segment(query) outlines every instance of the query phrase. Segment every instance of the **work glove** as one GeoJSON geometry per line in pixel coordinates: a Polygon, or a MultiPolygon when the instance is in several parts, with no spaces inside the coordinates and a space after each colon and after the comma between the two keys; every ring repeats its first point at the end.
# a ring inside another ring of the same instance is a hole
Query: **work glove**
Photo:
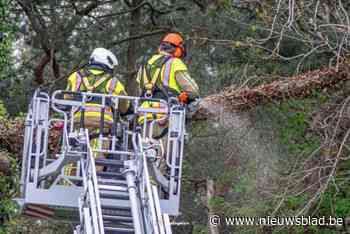
{"type": "Polygon", "coordinates": [[[188,104],[189,100],[189,96],[187,92],[181,92],[179,96],[178,97],[179,102],[182,104],[188,104]]]}

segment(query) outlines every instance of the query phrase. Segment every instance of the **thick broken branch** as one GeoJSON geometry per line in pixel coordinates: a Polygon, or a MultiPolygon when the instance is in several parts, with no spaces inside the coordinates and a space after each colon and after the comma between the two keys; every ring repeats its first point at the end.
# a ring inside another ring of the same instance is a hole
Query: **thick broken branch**
{"type": "MultiPolygon", "coordinates": [[[[337,84],[344,81],[350,80],[350,67],[348,63],[344,63],[339,65],[339,71],[335,67],[329,68],[325,68],[309,72],[282,80],[275,81],[269,84],[262,85],[254,88],[242,88],[238,89],[231,87],[227,88],[221,93],[208,96],[202,100],[197,111],[194,116],[194,120],[202,120],[219,117],[221,113],[225,112],[227,113],[245,111],[260,105],[265,104],[274,100],[280,100],[289,98],[306,97],[310,95],[314,90],[328,88],[332,88],[337,84]]],[[[0,143],[7,150],[19,158],[21,151],[21,144],[16,144],[23,141],[23,135],[24,125],[23,121],[16,120],[6,124],[0,125],[0,143]]],[[[52,152],[57,148],[59,133],[55,133],[50,136],[50,142],[52,152]]]]}
{"type": "Polygon", "coordinates": [[[328,68],[330,67],[312,71],[286,79],[277,81],[252,88],[245,87],[243,88],[230,87],[226,89],[221,93],[208,96],[201,101],[198,109],[194,115],[194,118],[198,120],[219,117],[220,114],[224,112],[243,111],[250,109],[256,106],[270,102],[272,100],[281,100],[286,98],[305,97],[311,94],[315,90],[327,88],[333,88],[337,83],[348,80],[350,79],[350,67],[348,63],[341,63],[337,69],[334,67],[328,68]]]}

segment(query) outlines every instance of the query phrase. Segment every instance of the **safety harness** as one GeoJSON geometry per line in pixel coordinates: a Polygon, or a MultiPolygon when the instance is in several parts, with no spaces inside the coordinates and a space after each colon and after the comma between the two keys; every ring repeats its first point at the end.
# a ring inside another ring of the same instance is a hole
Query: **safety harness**
{"type": "MultiPolygon", "coordinates": [[[[173,57],[169,55],[162,55],[151,64],[147,63],[142,67],[142,78],[140,83],[143,84],[142,91],[142,97],[147,98],[145,99],[157,98],[169,100],[170,97],[176,96],[176,92],[169,87],[170,75],[171,73],[173,57]],[[163,67],[164,67],[163,80],[161,80],[163,67]]],[[[165,127],[159,135],[152,137],[157,140],[163,138],[168,132],[168,127],[165,127]]],[[[153,113],[153,119],[157,119],[157,115],[153,113]]],[[[152,100],[150,104],[152,107],[152,100]]]]}
{"type": "Polygon", "coordinates": [[[171,69],[173,57],[172,56],[164,55],[157,59],[154,63],[150,64],[148,63],[142,67],[143,93],[144,98],[152,98],[155,94],[160,92],[164,98],[168,99],[169,97],[174,95],[168,85],[169,83],[171,69]],[[161,73],[163,66],[165,66],[163,82],[161,79],[161,73]]]}
{"type": "MultiPolygon", "coordinates": [[[[118,82],[117,78],[112,78],[110,73],[106,72],[102,72],[101,74],[96,75],[91,72],[88,68],[84,68],[77,71],[76,76],[76,91],[80,93],[83,84],[87,92],[95,92],[99,88],[100,88],[102,84],[108,84],[109,79],[111,81],[108,90],[109,95],[113,94],[113,92],[118,82]],[[93,80],[92,84],[90,83],[89,78],[93,80]]],[[[109,108],[101,110],[101,108],[91,105],[87,105],[83,110],[81,106],[75,110],[74,113],[80,113],[80,126],[83,126],[85,122],[85,112],[93,113],[94,112],[98,112],[102,115],[100,122],[100,132],[103,132],[104,127],[103,125],[104,119],[106,115],[113,115],[112,109],[109,108]]],[[[100,97],[92,97],[94,98],[89,98],[88,103],[91,104],[98,104],[102,101],[100,97]]],[[[112,107],[111,99],[106,99],[106,105],[112,107]]]]}
{"type": "Polygon", "coordinates": [[[93,92],[102,84],[110,79],[111,79],[111,83],[109,87],[108,88],[108,92],[111,96],[116,86],[118,80],[115,77],[111,78],[111,75],[107,73],[102,73],[98,75],[93,74],[89,69],[83,69],[78,71],[77,70],[76,81],[76,91],[79,92],[81,87],[82,82],[83,83],[88,92],[93,92]],[[94,83],[95,84],[90,84],[88,77],[93,77],[94,83]]]}

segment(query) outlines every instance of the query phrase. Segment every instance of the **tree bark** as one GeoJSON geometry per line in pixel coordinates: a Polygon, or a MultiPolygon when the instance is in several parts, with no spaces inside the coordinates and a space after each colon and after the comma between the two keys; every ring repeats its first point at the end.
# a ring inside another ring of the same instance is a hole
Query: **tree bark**
{"type": "MultiPolygon", "coordinates": [[[[127,69],[128,75],[126,85],[126,89],[128,90],[128,94],[132,96],[138,95],[137,94],[137,85],[135,77],[136,69],[136,65],[137,53],[139,46],[139,42],[136,40],[130,40],[129,43],[127,51],[127,69]]],[[[131,23],[129,31],[129,36],[131,37],[139,34],[140,29],[139,25],[141,24],[141,15],[140,8],[137,8],[130,13],[131,23]]],[[[139,5],[142,1],[143,0],[133,0],[131,1],[132,7],[135,7],[139,5]]]]}
{"type": "Polygon", "coordinates": [[[210,217],[213,217],[211,216],[216,215],[215,212],[214,208],[212,206],[210,201],[215,197],[215,185],[213,180],[211,179],[207,179],[207,207],[209,208],[208,215],[208,223],[209,233],[212,234],[219,234],[219,229],[218,225],[213,225],[210,221],[210,217]]]}
{"type": "Polygon", "coordinates": [[[48,64],[50,67],[52,72],[52,76],[54,79],[58,79],[60,75],[59,70],[59,64],[58,64],[54,53],[48,53],[50,54],[44,53],[44,54],[38,65],[35,67],[34,72],[34,80],[38,86],[45,83],[44,75],[44,71],[48,64]]]}
{"type": "Polygon", "coordinates": [[[251,88],[245,87],[241,88],[231,87],[224,89],[223,92],[205,97],[199,104],[198,108],[192,117],[196,120],[214,119],[220,117],[221,113],[240,112],[248,110],[260,105],[268,103],[268,102],[282,100],[287,98],[308,97],[314,90],[329,89],[335,88],[337,84],[350,79],[350,65],[347,63],[341,63],[338,68],[334,67],[329,67],[316,70],[292,77],[251,88]]]}

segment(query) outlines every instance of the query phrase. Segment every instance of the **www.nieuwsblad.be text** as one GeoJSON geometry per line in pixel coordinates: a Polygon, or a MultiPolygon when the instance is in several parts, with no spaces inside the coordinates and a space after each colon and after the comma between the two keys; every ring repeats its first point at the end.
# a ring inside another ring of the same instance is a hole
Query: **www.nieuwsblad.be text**
{"type": "Polygon", "coordinates": [[[222,225],[231,226],[290,226],[294,226],[292,225],[301,226],[310,226],[308,225],[317,226],[336,226],[344,224],[344,218],[328,217],[312,217],[308,216],[292,217],[273,217],[269,216],[265,217],[224,217],[217,215],[213,215],[209,217],[209,223],[214,226],[222,225]]]}

